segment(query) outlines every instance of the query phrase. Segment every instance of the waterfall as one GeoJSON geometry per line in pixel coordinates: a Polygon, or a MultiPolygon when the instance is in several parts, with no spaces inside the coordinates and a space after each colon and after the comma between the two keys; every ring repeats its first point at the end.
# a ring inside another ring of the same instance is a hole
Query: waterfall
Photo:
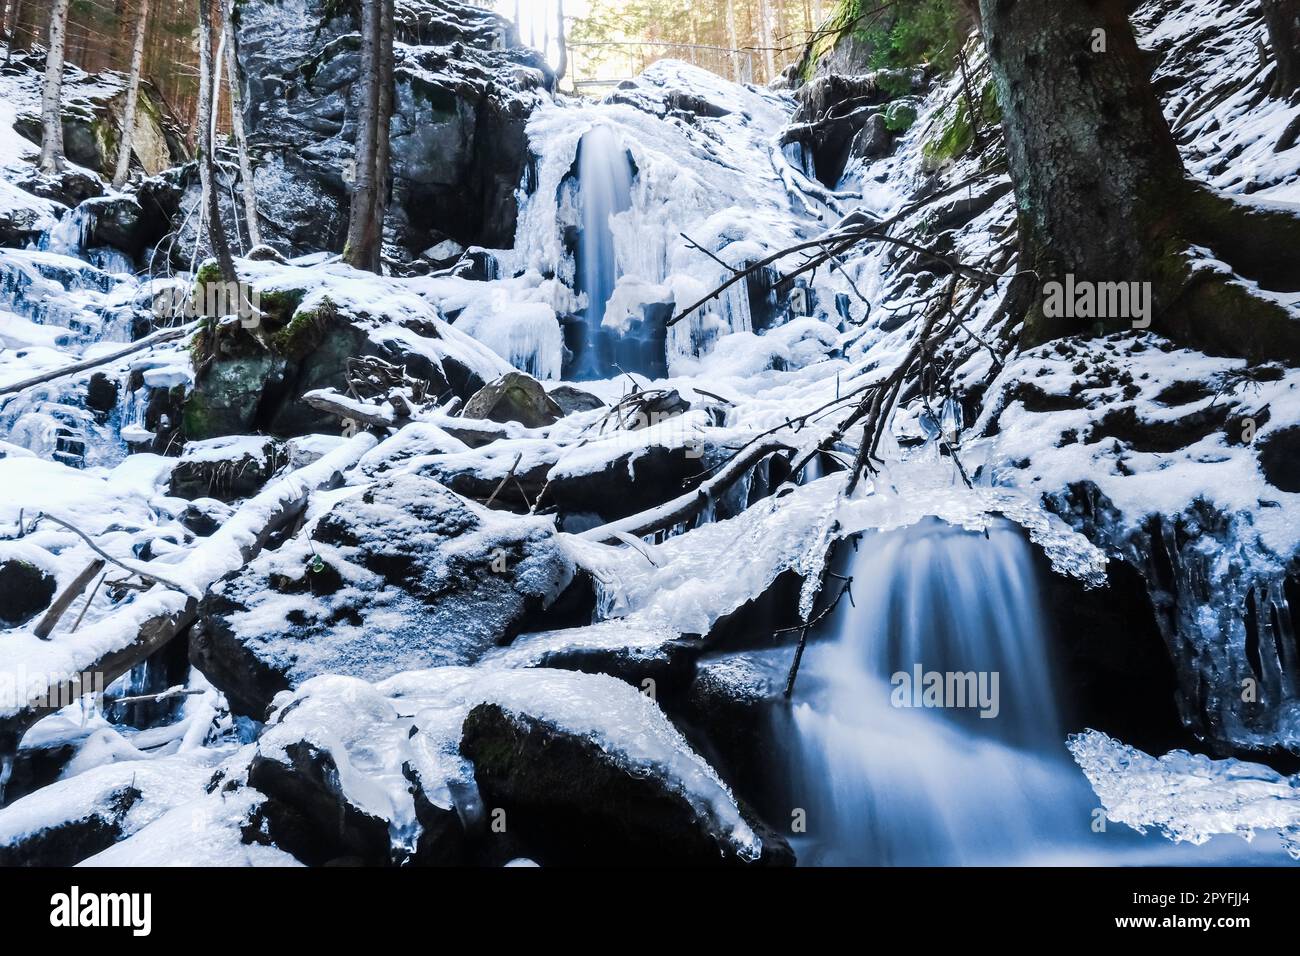
{"type": "Polygon", "coordinates": [[[613,292],[618,275],[614,235],[609,218],[631,207],[632,173],[626,152],[612,129],[598,124],[583,136],[579,146],[578,178],[582,223],[578,244],[578,291],[587,294],[587,304],[584,314],[582,342],[577,346],[570,378],[585,380],[609,377],[617,372],[600,356],[601,329],[606,307],[613,292]]]}
{"type": "Polygon", "coordinates": [[[1086,840],[1093,801],[1064,750],[1029,547],[1011,526],[994,527],[987,537],[934,521],[863,540],[842,570],[852,575],[854,604],[844,599],[829,620],[833,639],[811,645],[802,669],[793,710],[795,799],[805,799],[808,833],[815,845],[807,861],[835,864],[991,864],[1023,861],[1066,842],[1086,840]]]}

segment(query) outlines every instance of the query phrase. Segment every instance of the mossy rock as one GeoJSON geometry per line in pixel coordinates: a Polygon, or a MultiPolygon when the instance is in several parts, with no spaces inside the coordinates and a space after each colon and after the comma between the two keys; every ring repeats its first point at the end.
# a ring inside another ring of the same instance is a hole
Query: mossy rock
{"type": "Polygon", "coordinates": [[[884,116],[886,129],[895,134],[906,132],[914,125],[918,116],[917,107],[909,100],[895,100],[890,103],[886,109],[884,116]]]}

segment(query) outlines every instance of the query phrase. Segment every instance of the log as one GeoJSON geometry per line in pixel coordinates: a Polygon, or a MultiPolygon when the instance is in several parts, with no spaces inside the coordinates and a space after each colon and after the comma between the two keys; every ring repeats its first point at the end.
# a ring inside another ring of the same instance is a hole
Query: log
{"type": "Polygon", "coordinates": [[[197,323],[191,323],[185,326],[160,330],[138,340],[127,347],[97,358],[86,360],[29,378],[19,382],[0,387],[0,395],[16,393],[53,380],[103,365],[161,343],[178,339],[192,333],[197,327],[197,323]]]}

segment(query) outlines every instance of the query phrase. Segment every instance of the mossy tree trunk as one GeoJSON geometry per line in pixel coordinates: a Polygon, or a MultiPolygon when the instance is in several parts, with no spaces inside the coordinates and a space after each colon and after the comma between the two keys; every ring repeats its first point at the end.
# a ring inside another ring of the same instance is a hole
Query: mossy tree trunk
{"type": "Polygon", "coordinates": [[[980,23],[997,90],[1019,215],[1022,271],[1032,274],[1038,292],[1029,297],[1021,343],[1030,346],[1065,335],[1132,329],[1133,316],[1080,319],[1046,315],[1044,286],[1073,274],[1076,283],[1150,283],[1153,331],[1206,350],[1258,359],[1277,358],[1300,363],[1300,326],[1277,301],[1255,295],[1221,271],[1194,268],[1191,246],[1207,247],[1239,274],[1276,291],[1291,291],[1300,281],[1300,217],[1237,206],[1189,178],[1151,85],[1147,64],[1129,25],[1126,0],[1060,3],[1055,0],[979,0],[980,23]]]}

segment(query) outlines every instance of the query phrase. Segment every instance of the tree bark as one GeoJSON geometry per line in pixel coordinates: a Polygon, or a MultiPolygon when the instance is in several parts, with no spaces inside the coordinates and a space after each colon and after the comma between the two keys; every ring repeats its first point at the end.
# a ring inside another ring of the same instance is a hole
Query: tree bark
{"type": "Polygon", "coordinates": [[[727,43],[731,50],[733,80],[737,83],[741,82],[741,72],[738,36],[737,37],[733,0],[724,0],[725,12],[725,21],[727,33],[727,43]]]}
{"type": "Polygon", "coordinates": [[[1274,93],[1287,99],[1300,89],[1300,0],[1261,0],[1262,7],[1271,45],[1277,65],[1277,74],[1274,85],[1274,93]]]}
{"type": "Polygon", "coordinates": [[[557,0],[557,28],[558,62],[555,73],[557,86],[567,73],[568,57],[564,17],[564,9],[563,0],[557,0]]]}
{"type": "Polygon", "coordinates": [[[50,174],[60,172],[64,165],[62,124],[61,119],[61,95],[68,15],[70,0],[55,0],[52,10],[42,103],[42,147],[39,161],[40,171],[50,174]]]}
{"type": "Polygon", "coordinates": [[[217,261],[223,283],[236,282],[237,277],[222,219],[218,190],[217,170],[215,162],[213,129],[214,83],[213,40],[214,36],[213,11],[214,0],[199,0],[199,34],[200,76],[198,130],[199,146],[199,163],[203,200],[207,210],[209,242],[217,261]]]}
{"type": "Polygon", "coordinates": [[[1152,331],[1216,353],[1300,361],[1300,339],[1285,309],[1190,264],[1190,246],[1207,246],[1242,275],[1278,292],[1300,283],[1295,250],[1300,247],[1300,217],[1239,207],[1189,179],[1151,85],[1147,66],[1128,21],[1126,0],[1066,3],[1049,0],[980,0],[981,25],[997,91],[1019,214],[1022,270],[1034,273],[1039,289],[1025,318],[1021,344],[1030,346],[1065,335],[1133,329],[1132,316],[1077,319],[1046,315],[1044,286],[1072,275],[1076,283],[1150,283],[1152,331]]]}
{"type": "Polygon", "coordinates": [[[230,92],[232,127],[238,158],[247,231],[251,248],[262,243],[257,210],[256,192],[243,115],[243,92],[238,61],[237,46],[236,15],[234,0],[224,0],[223,15],[227,37],[225,49],[226,57],[227,84],[230,92]]]}
{"type": "Polygon", "coordinates": [[[765,80],[769,84],[775,77],[776,73],[775,68],[774,45],[772,22],[772,12],[769,0],[759,0],[758,12],[760,23],[759,38],[763,47],[764,61],[766,71],[765,80]]]}
{"type": "Polygon", "coordinates": [[[112,182],[114,189],[121,189],[128,178],[144,51],[150,0],[141,0],[135,31],[127,93],[122,122],[122,131],[116,167],[112,182]]]}
{"type": "MultiPolygon", "coordinates": [[[[385,207],[378,194],[383,188],[387,170],[381,172],[378,164],[381,152],[387,157],[387,123],[380,129],[380,114],[385,96],[384,92],[382,39],[385,32],[382,23],[389,8],[387,0],[362,0],[360,77],[361,87],[358,103],[357,133],[355,143],[355,167],[348,233],[343,258],[355,268],[379,272],[382,224],[375,215],[385,207]]],[[[391,39],[391,20],[388,32],[391,39]]]]}

